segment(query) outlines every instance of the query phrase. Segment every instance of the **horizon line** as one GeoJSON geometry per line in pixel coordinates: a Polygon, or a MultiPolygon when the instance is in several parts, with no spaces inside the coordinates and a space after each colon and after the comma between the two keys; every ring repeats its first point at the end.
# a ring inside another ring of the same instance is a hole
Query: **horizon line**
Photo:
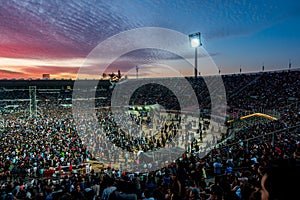
{"type": "MultiPolygon", "coordinates": [[[[199,75],[196,77],[203,77],[222,76],[238,75],[247,74],[253,74],[275,72],[295,71],[296,71],[300,70],[300,66],[296,68],[274,69],[273,70],[255,71],[235,72],[222,73],[218,74],[199,75]]],[[[85,78],[81,79],[73,78],[0,78],[0,81],[6,81],[4,80],[11,81],[55,81],[70,80],[74,81],[79,80],[109,80],[114,81],[110,79],[109,78],[107,79],[99,78],[100,79],[92,78],[85,78]]],[[[123,78],[120,80],[129,80],[148,79],[167,78],[195,78],[195,76],[193,75],[182,76],[156,77],[144,77],[134,78],[134,75],[132,75],[131,78],[126,78],[128,79],[123,78]]]]}

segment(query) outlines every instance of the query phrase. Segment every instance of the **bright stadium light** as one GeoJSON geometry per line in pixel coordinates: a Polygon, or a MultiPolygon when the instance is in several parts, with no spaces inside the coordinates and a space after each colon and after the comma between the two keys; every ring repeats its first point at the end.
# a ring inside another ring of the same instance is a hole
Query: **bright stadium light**
{"type": "Polygon", "coordinates": [[[201,40],[201,33],[199,32],[192,34],[189,35],[190,44],[192,48],[195,48],[195,70],[194,75],[195,73],[195,77],[196,79],[198,74],[197,63],[197,48],[202,45],[201,40]]]}
{"type": "Polygon", "coordinates": [[[192,38],[191,41],[191,45],[194,49],[195,48],[200,46],[200,42],[199,38],[192,38]]]}
{"type": "Polygon", "coordinates": [[[201,42],[201,33],[199,32],[197,33],[191,34],[189,35],[190,43],[191,47],[196,48],[202,45],[201,42]]]}

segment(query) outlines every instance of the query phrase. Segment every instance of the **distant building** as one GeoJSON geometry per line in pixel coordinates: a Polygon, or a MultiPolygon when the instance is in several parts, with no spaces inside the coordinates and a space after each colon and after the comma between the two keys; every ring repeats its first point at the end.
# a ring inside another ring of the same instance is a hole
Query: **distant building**
{"type": "Polygon", "coordinates": [[[44,79],[50,79],[50,74],[43,74],[42,77],[44,79]]]}

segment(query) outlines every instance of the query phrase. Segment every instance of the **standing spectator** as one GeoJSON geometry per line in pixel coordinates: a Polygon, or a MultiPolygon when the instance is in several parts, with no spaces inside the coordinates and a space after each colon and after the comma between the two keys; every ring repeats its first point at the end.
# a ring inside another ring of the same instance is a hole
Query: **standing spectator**
{"type": "Polygon", "coordinates": [[[109,196],[113,191],[117,189],[114,185],[113,186],[114,180],[112,178],[108,178],[107,182],[107,186],[103,191],[101,199],[104,200],[108,200],[109,196]]]}
{"type": "Polygon", "coordinates": [[[172,172],[171,177],[170,187],[170,191],[172,195],[170,196],[173,196],[173,199],[179,199],[181,198],[182,190],[182,185],[177,177],[176,173],[174,172],[172,172]]]}
{"type": "Polygon", "coordinates": [[[216,182],[220,181],[218,180],[220,175],[222,174],[222,166],[223,166],[221,162],[221,158],[219,157],[218,156],[216,160],[213,164],[214,171],[215,181],[216,182]]]}
{"type": "Polygon", "coordinates": [[[78,185],[80,184],[76,185],[74,192],[73,190],[72,192],[71,196],[72,194],[72,199],[75,200],[84,200],[86,199],[82,190],[81,189],[80,185],[78,185]]]}
{"type": "Polygon", "coordinates": [[[223,192],[222,188],[218,185],[214,184],[212,184],[209,189],[208,195],[209,193],[209,198],[206,199],[208,200],[222,200],[223,196],[223,192]]]}

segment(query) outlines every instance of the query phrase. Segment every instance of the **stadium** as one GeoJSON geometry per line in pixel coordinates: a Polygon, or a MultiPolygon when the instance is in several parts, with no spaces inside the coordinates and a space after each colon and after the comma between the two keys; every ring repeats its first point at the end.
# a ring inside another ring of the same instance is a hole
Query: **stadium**
{"type": "Polygon", "coordinates": [[[0,0],[0,200],[283,200],[299,198],[300,162],[300,109],[299,105],[300,91],[300,1],[266,0],[262,1],[172,0],[69,0],[65,1],[51,0],[0,0]]]}
{"type": "MultiPolygon", "coordinates": [[[[226,120],[221,124],[217,116],[211,121],[211,100],[203,78],[185,77],[194,89],[200,104],[200,116],[193,110],[182,112],[175,95],[166,88],[158,85],[156,80],[139,88],[130,98],[130,106],[125,108],[125,113],[112,113],[111,106],[112,93],[116,86],[129,80],[112,81],[99,79],[97,87],[93,90],[96,116],[91,118],[86,116],[74,117],[73,105],[85,110],[88,98],[72,98],[75,80],[0,80],[1,110],[1,183],[3,189],[16,184],[33,193],[38,191],[38,187],[52,185],[53,199],[58,199],[73,180],[87,188],[99,188],[98,195],[104,190],[106,182],[112,179],[127,193],[142,195],[141,190],[150,191],[154,180],[165,182],[177,174],[176,178],[185,187],[202,187],[201,195],[205,197],[205,184],[226,184],[226,179],[235,179],[241,184],[247,182],[243,190],[254,192],[259,183],[259,177],[272,161],[291,158],[299,158],[299,123],[300,111],[298,106],[300,70],[289,70],[225,75],[221,75],[226,91],[227,101],[226,120]],[[117,121],[125,119],[128,123],[120,125],[117,121]],[[151,154],[159,149],[165,149],[158,154],[151,154]],[[135,186],[138,180],[140,187],[135,186]]],[[[21,199],[27,196],[20,189],[12,191],[21,199]]],[[[84,85],[89,85],[91,80],[79,80],[84,85]]],[[[87,97],[89,91],[83,91],[83,96],[87,97]]],[[[230,196],[232,193],[221,192],[230,196]]],[[[153,190],[154,195],[160,195],[153,190]]],[[[85,196],[89,195],[88,189],[85,196]]]]}

